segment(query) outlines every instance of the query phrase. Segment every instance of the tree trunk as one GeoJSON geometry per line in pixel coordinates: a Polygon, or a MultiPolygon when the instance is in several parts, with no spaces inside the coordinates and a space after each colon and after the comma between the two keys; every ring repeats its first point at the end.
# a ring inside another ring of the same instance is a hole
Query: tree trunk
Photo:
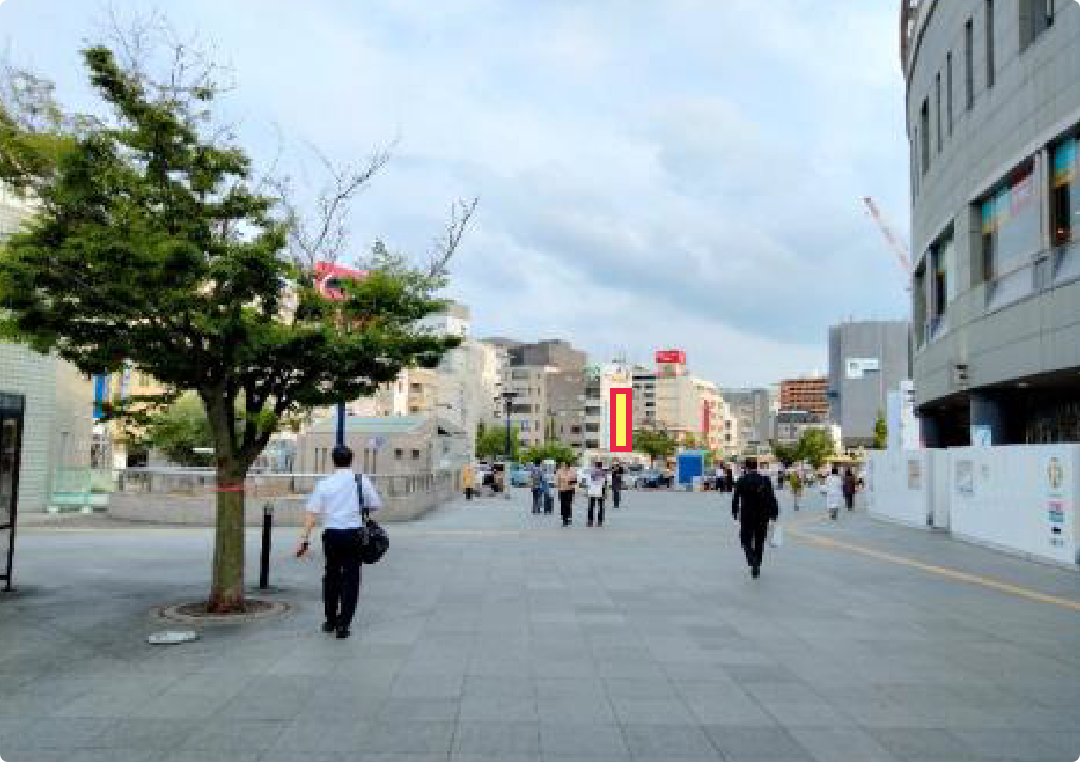
{"type": "Polygon", "coordinates": [[[213,559],[211,591],[208,603],[208,612],[218,614],[240,613],[244,611],[244,505],[245,501],[244,482],[248,468],[231,459],[221,458],[217,465],[216,529],[213,559]]]}

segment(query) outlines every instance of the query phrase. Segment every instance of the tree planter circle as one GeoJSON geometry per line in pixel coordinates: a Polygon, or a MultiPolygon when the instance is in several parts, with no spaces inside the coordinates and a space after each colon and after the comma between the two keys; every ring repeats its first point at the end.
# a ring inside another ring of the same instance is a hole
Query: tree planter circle
{"type": "Polygon", "coordinates": [[[207,605],[205,601],[183,603],[155,608],[151,614],[160,619],[187,624],[237,624],[271,619],[286,615],[292,611],[292,606],[284,602],[245,598],[245,611],[233,614],[212,614],[207,612],[207,605]]]}

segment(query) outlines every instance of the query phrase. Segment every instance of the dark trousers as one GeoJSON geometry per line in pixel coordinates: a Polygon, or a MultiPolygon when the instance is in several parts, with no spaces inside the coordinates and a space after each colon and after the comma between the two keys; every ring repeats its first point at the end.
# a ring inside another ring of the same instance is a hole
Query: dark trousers
{"type": "Polygon", "coordinates": [[[542,505],[543,491],[534,487],[532,490],[532,513],[540,513],[542,505]]]}
{"type": "Polygon", "coordinates": [[[853,511],[854,505],[854,493],[850,493],[844,492],[844,498],[846,506],[849,511],[853,511]]]}
{"type": "Polygon", "coordinates": [[[594,520],[594,509],[598,507],[597,522],[598,525],[602,525],[604,520],[605,502],[603,498],[597,497],[590,497],[587,518],[588,523],[592,524],[594,520]]]}
{"type": "Polygon", "coordinates": [[[340,627],[349,628],[356,610],[361,581],[359,551],[360,529],[325,529],[322,536],[324,553],[326,564],[323,580],[323,595],[326,620],[340,627]]]}
{"type": "Polygon", "coordinates": [[[621,496],[621,488],[612,488],[613,502],[613,508],[620,508],[621,496]]]}
{"type": "Polygon", "coordinates": [[[752,568],[761,566],[768,529],[768,522],[741,522],[740,538],[748,564],[752,568]]]}
{"type": "Polygon", "coordinates": [[[570,525],[572,518],[572,507],[574,495],[574,490],[564,490],[559,492],[562,521],[564,525],[570,525]]]}
{"type": "Polygon", "coordinates": [[[466,487],[465,492],[467,500],[471,500],[473,497],[474,489],[471,487],[466,487]]]}

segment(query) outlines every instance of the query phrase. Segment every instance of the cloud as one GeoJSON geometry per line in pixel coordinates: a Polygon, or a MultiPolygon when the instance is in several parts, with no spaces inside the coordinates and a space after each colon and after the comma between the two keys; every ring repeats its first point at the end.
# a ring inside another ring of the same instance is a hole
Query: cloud
{"type": "MultiPolygon", "coordinates": [[[[440,229],[453,198],[478,195],[482,206],[455,265],[450,294],[471,304],[478,333],[537,338],[564,337],[603,359],[617,351],[646,362],[658,347],[686,348],[695,370],[723,385],[760,383],[825,366],[827,325],[842,318],[906,316],[903,277],[858,201],[872,194],[900,230],[907,224],[907,158],[894,5],[852,0],[758,2],[754,0],[546,0],[543,4],[524,0],[374,0],[362,4],[325,0],[306,3],[192,0],[173,12],[180,25],[209,31],[233,62],[240,87],[227,105],[243,121],[245,141],[259,157],[274,155],[280,133],[291,156],[307,140],[339,158],[359,157],[398,135],[396,159],[361,199],[351,220],[358,248],[380,236],[399,248],[422,253],[440,229]]],[[[0,28],[37,67],[61,80],[63,93],[84,98],[68,51],[88,32],[94,13],[58,0],[17,0],[0,10],[0,28]]],[[[138,0],[117,0],[119,7],[138,7],[138,0]]]]}

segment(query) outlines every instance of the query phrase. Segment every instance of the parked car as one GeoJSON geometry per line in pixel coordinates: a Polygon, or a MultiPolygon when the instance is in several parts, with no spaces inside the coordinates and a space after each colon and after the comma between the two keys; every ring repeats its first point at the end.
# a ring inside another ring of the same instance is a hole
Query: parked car
{"type": "Polygon", "coordinates": [[[645,469],[637,478],[636,487],[641,488],[652,489],[670,486],[670,482],[663,472],[653,469],[645,469]]]}

